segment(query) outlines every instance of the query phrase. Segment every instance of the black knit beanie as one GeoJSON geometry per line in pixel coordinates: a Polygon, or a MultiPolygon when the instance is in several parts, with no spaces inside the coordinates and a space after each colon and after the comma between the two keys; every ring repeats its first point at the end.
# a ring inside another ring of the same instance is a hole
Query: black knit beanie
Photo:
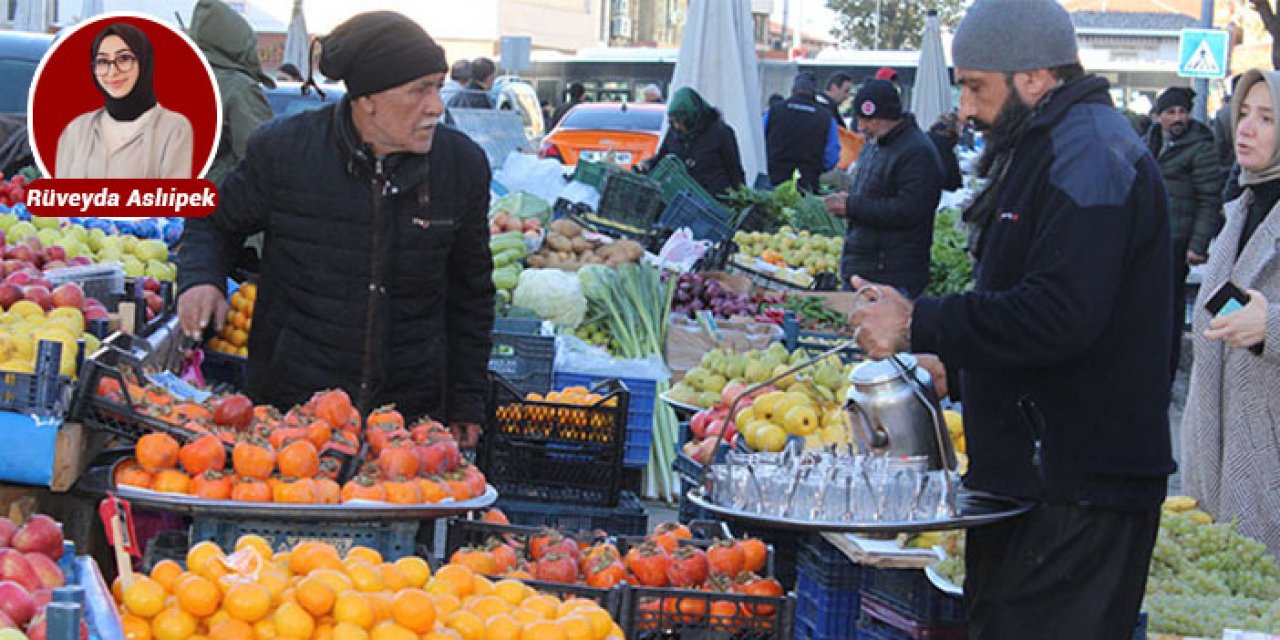
{"type": "Polygon", "coordinates": [[[389,89],[426,75],[446,72],[448,68],[444,50],[419,25],[403,15],[395,12],[381,11],[358,14],[340,25],[321,42],[323,48],[319,63],[320,72],[332,79],[345,81],[349,97],[355,98],[389,89]]]}
{"type": "Polygon", "coordinates": [[[1186,87],[1169,87],[1157,97],[1155,112],[1158,114],[1162,113],[1166,110],[1176,106],[1181,106],[1188,111],[1192,111],[1195,96],[1195,92],[1191,89],[1186,87]]]}
{"type": "Polygon", "coordinates": [[[105,97],[105,106],[109,115],[116,121],[134,121],[158,102],[153,88],[154,60],[153,51],[149,40],[143,31],[134,25],[122,22],[112,24],[101,31],[94,39],[91,52],[91,61],[96,61],[100,44],[105,38],[113,35],[122,39],[137,59],[138,77],[130,93],[121,98],[115,98],[108,93],[95,73],[95,83],[99,90],[105,97]]]}

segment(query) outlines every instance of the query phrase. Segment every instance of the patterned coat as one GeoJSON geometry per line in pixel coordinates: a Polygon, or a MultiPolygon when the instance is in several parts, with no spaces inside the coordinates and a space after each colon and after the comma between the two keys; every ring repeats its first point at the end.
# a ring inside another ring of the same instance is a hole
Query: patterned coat
{"type": "Polygon", "coordinates": [[[1261,223],[1237,259],[1237,249],[1252,193],[1248,192],[1226,205],[1226,224],[1212,248],[1194,308],[1194,363],[1181,434],[1185,490],[1219,520],[1238,520],[1241,533],[1265,543],[1272,555],[1280,555],[1280,216],[1278,204],[1261,223]],[[1203,305],[1227,279],[1243,289],[1258,289],[1269,299],[1265,346],[1262,356],[1202,337],[1212,317],[1203,305]]]}

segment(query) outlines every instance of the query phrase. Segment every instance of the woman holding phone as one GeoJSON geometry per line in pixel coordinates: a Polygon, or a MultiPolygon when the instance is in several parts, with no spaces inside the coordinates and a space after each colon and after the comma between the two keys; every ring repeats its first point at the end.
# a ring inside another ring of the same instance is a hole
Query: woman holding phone
{"type": "Polygon", "coordinates": [[[1243,195],[1225,205],[1226,224],[1211,248],[1193,313],[1194,362],[1182,429],[1182,457],[1185,490],[1219,521],[1237,520],[1240,532],[1264,543],[1273,555],[1280,554],[1280,306],[1267,302],[1280,299],[1280,146],[1277,139],[1277,112],[1280,108],[1280,73],[1254,69],[1242,76],[1231,106],[1243,195]]]}
{"type": "Polygon", "coordinates": [[[192,178],[193,132],[187,118],[158,104],[153,88],[155,57],[150,42],[142,30],[128,23],[115,23],[102,30],[93,41],[89,69],[95,85],[105,98],[104,106],[76,117],[65,129],[59,139],[54,173],[56,178],[192,178]]]}

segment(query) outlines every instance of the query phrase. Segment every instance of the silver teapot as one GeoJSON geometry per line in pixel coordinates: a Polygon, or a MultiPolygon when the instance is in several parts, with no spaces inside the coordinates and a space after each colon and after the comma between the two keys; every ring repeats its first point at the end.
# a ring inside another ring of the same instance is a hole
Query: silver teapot
{"type": "Polygon", "coordinates": [[[898,458],[923,460],[927,470],[956,470],[956,455],[943,420],[931,375],[909,354],[901,354],[882,360],[866,361],[850,373],[850,386],[845,407],[854,439],[864,453],[898,458]]]}

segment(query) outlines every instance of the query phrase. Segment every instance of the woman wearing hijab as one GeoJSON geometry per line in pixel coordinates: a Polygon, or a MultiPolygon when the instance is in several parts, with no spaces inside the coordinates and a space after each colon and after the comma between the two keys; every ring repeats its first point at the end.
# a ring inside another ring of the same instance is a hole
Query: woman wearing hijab
{"type": "Polygon", "coordinates": [[[673,95],[668,105],[669,130],[651,163],[655,163],[670,153],[683,161],[691,177],[712,195],[723,196],[727,190],[743,186],[745,181],[735,134],[723,120],[720,113],[691,88],[683,87],[673,95]]]}
{"type": "Polygon", "coordinates": [[[78,116],[66,128],[59,139],[55,172],[57,178],[124,178],[147,179],[192,177],[193,138],[191,125],[185,117],[158,105],[153,88],[154,53],[149,41],[141,29],[126,23],[115,23],[106,28],[94,39],[90,66],[95,83],[106,99],[104,107],[78,116]]]}
{"type": "Polygon", "coordinates": [[[1280,105],[1280,73],[1255,70],[1245,73],[1231,103],[1242,194],[1225,206],[1226,222],[1211,249],[1193,315],[1194,362],[1182,430],[1182,446],[1185,490],[1219,521],[1237,521],[1240,532],[1265,544],[1272,555],[1280,554],[1280,302],[1273,306],[1269,300],[1280,301],[1280,159],[1275,112],[1280,105]],[[1242,306],[1230,304],[1215,314],[1205,308],[1216,292],[1230,281],[1250,297],[1242,306]]]}

